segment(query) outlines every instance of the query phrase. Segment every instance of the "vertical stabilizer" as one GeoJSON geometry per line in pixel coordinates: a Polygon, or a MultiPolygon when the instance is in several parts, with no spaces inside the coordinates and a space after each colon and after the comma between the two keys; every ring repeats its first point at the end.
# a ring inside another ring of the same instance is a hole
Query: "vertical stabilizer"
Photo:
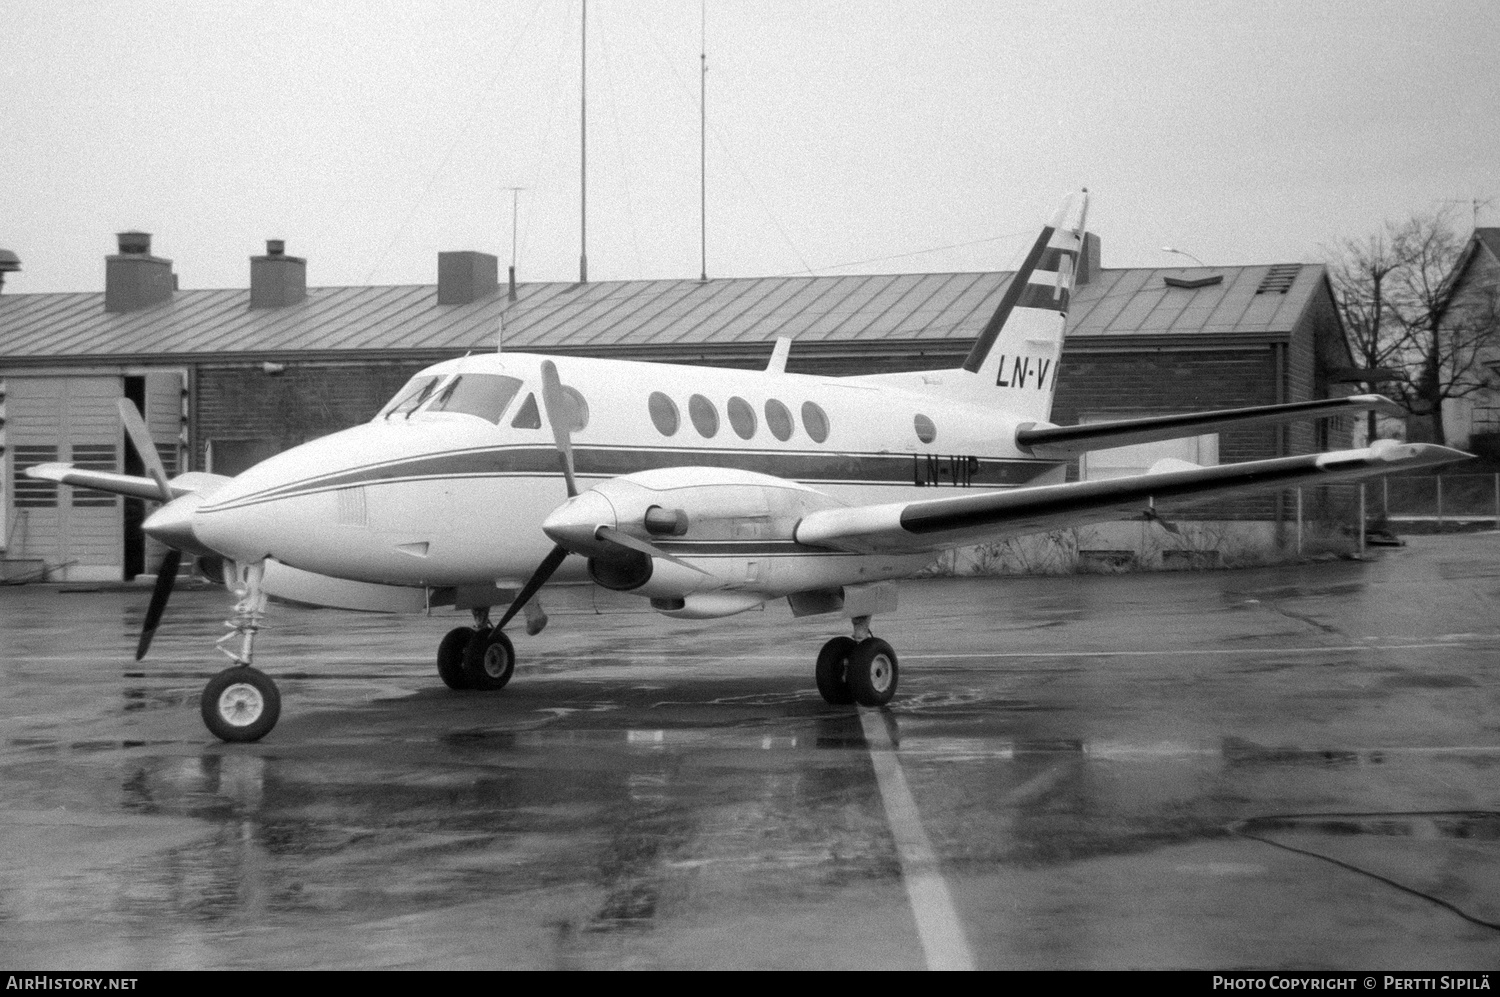
{"type": "Polygon", "coordinates": [[[1088,196],[1086,189],[1065,199],[1032,247],[961,368],[970,375],[953,386],[969,400],[981,400],[1004,407],[1028,419],[1047,421],[1054,393],[1068,307],[1085,232],[1088,196]]]}

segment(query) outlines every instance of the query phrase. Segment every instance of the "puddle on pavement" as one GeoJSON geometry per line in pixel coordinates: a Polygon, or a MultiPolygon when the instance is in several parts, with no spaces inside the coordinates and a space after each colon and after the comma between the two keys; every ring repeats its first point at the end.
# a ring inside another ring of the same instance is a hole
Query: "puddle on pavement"
{"type": "Polygon", "coordinates": [[[1289,832],[1314,833],[1336,837],[1367,836],[1406,838],[1416,840],[1458,840],[1482,842],[1500,842],[1500,813],[1485,810],[1412,814],[1362,814],[1287,816],[1255,818],[1238,823],[1235,829],[1249,835],[1264,835],[1289,832]]]}

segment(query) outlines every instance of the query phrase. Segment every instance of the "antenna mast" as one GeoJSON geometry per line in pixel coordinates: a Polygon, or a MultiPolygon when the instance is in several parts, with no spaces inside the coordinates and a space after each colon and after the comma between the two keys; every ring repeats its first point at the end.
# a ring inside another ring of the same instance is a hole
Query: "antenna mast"
{"type": "Polygon", "coordinates": [[[700,256],[702,267],[699,280],[706,283],[706,132],[706,0],[700,0],[700,256]]]}
{"type": "Polygon", "coordinates": [[[581,224],[580,284],[587,283],[586,236],[586,165],[587,161],[586,148],[586,28],[587,0],[582,0],[581,39],[581,157],[580,180],[581,224]]]}

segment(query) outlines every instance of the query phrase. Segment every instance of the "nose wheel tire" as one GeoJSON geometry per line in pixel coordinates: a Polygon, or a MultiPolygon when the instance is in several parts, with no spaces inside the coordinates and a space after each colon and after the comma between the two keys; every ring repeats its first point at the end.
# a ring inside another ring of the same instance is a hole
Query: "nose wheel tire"
{"type": "Polygon", "coordinates": [[[877,638],[872,637],[859,642],[849,654],[845,674],[854,701],[860,705],[871,707],[886,705],[895,695],[899,674],[897,656],[889,644],[877,638]]]}
{"type": "Polygon", "coordinates": [[[279,691],[270,677],[250,666],[232,666],[214,676],[205,686],[200,700],[201,716],[211,733],[225,742],[252,742],[260,739],[274,727],[279,717],[280,705],[279,691]]]}
{"type": "Polygon", "coordinates": [[[851,637],[837,636],[828,641],[819,652],[816,663],[815,674],[818,691],[826,702],[832,705],[846,705],[854,703],[855,699],[846,677],[848,657],[857,645],[851,637]]]}
{"type": "Polygon", "coordinates": [[[515,652],[511,640],[503,630],[496,629],[487,631],[477,631],[465,651],[463,665],[464,673],[472,688],[483,691],[494,691],[503,688],[511,678],[515,664],[515,652]]]}
{"type": "Polygon", "coordinates": [[[437,670],[440,678],[450,689],[461,690],[472,688],[463,669],[464,652],[469,642],[477,632],[469,627],[459,627],[450,631],[440,642],[437,653],[437,670]]]}

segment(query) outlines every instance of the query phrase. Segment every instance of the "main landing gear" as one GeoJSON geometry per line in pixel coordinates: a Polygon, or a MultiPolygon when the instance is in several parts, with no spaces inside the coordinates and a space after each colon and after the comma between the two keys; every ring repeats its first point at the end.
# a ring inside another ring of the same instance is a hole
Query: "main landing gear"
{"type": "Polygon", "coordinates": [[[222,740],[230,742],[248,742],[258,740],[271,730],[279,719],[280,705],[279,691],[270,677],[251,666],[254,638],[265,612],[266,596],[261,585],[264,573],[264,561],[247,565],[234,565],[232,577],[226,569],[226,580],[239,598],[232,618],[224,623],[229,630],[215,645],[235,664],[214,676],[206,685],[200,699],[201,715],[210,732],[222,740]]]}
{"type": "Polygon", "coordinates": [[[472,609],[475,626],[454,628],[440,642],[437,654],[438,675],[449,688],[459,690],[495,691],[504,687],[513,675],[515,664],[515,649],[505,631],[490,627],[488,607],[472,609]]]}
{"type": "Polygon", "coordinates": [[[871,635],[868,616],[853,618],[853,637],[835,637],[824,645],[817,658],[815,673],[818,690],[827,703],[834,705],[855,704],[872,707],[885,705],[893,698],[898,684],[898,662],[896,654],[888,643],[871,635]]]}

